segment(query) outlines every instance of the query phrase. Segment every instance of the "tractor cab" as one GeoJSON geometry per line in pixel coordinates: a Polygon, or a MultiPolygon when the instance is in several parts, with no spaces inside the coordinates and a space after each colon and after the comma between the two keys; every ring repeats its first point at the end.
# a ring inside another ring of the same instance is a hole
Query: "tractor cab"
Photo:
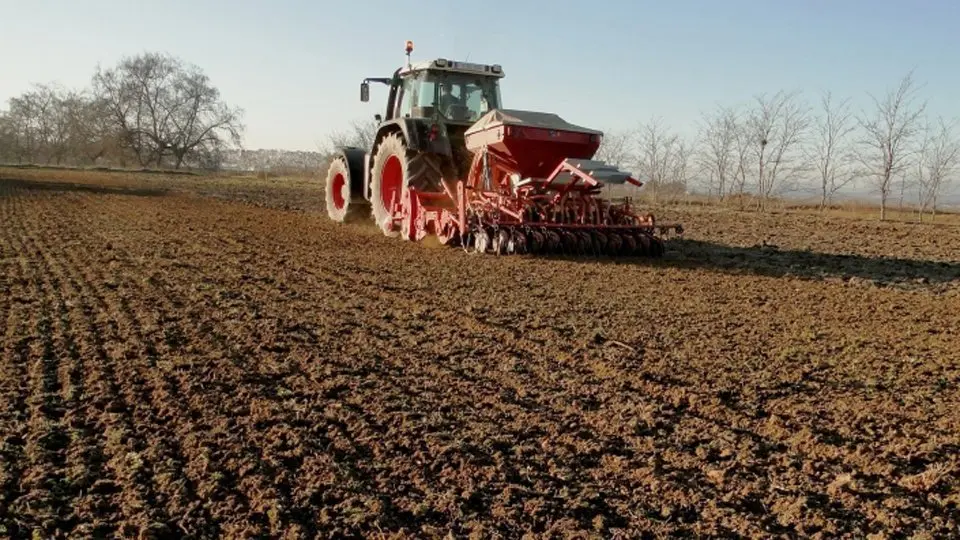
{"type": "Polygon", "coordinates": [[[501,107],[499,85],[499,80],[503,75],[501,67],[436,59],[408,67],[398,73],[400,81],[396,92],[393,113],[395,118],[427,118],[446,123],[472,124],[489,111],[501,107]]]}
{"type": "MultiPolygon", "coordinates": [[[[491,110],[502,108],[499,80],[505,76],[499,64],[492,65],[471,63],[439,58],[413,64],[408,62],[406,66],[397,70],[391,78],[367,78],[361,84],[361,101],[369,102],[369,82],[378,82],[388,85],[390,89],[384,116],[377,119],[388,122],[403,119],[430,120],[434,123],[470,125],[491,110]]],[[[412,46],[408,44],[408,57],[412,46]]]]}
{"type": "Polygon", "coordinates": [[[463,178],[469,171],[473,155],[465,146],[465,132],[491,111],[502,109],[499,82],[505,75],[500,65],[472,63],[441,58],[411,63],[412,41],[406,44],[407,61],[389,77],[367,78],[361,82],[361,102],[370,102],[370,82],[382,83],[389,88],[384,115],[375,114],[378,125],[370,149],[345,149],[354,156],[344,158],[356,170],[348,176],[363,180],[351,186],[351,193],[362,193],[365,199],[374,202],[373,213],[378,221],[387,215],[391,201],[386,193],[398,194],[396,185],[409,185],[421,190],[439,190],[443,179],[463,178]],[[397,155],[408,161],[413,155],[421,158],[407,177],[403,167],[397,168],[397,155]],[[373,194],[382,191],[379,203],[373,194]]]}
{"type": "Polygon", "coordinates": [[[464,144],[465,132],[488,112],[502,108],[499,82],[505,75],[500,65],[472,63],[441,58],[413,63],[409,59],[413,42],[407,42],[407,62],[390,77],[364,79],[361,84],[361,101],[366,102],[370,100],[369,82],[377,82],[389,87],[384,116],[374,115],[379,124],[370,156],[375,154],[380,141],[391,133],[400,132],[407,149],[436,156],[444,163],[439,165],[452,177],[459,177],[466,173],[471,157],[464,144]]]}

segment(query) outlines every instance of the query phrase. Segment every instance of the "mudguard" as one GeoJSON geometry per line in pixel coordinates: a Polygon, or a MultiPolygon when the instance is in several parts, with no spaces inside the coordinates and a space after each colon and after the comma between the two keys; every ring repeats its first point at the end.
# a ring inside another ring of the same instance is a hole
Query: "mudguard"
{"type": "Polygon", "coordinates": [[[345,160],[348,166],[350,175],[350,196],[352,201],[360,201],[365,199],[364,194],[365,173],[364,168],[364,162],[365,152],[363,149],[354,147],[344,147],[340,149],[340,153],[345,160]]]}

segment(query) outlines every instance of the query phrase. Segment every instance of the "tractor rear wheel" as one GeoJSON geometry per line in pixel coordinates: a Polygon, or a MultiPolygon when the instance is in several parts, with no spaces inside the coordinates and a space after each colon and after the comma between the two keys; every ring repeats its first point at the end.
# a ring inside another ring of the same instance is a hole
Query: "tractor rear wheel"
{"type": "Polygon", "coordinates": [[[418,152],[409,150],[402,134],[396,132],[385,135],[378,146],[373,162],[370,180],[371,195],[370,199],[373,219],[386,236],[399,236],[399,225],[393,222],[394,216],[391,210],[394,202],[401,205],[406,190],[411,186],[422,191],[439,191],[441,179],[438,168],[431,163],[428,156],[418,152]]]}
{"type": "Polygon", "coordinates": [[[328,217],[335,222],[354,222],[360,219],[365,209],[365,205],[352,201],[350,189],[351,183],[350,169],[344,158],[340,156],[332,160],[328,170],[325,182],[325,200],[328,217]]]}

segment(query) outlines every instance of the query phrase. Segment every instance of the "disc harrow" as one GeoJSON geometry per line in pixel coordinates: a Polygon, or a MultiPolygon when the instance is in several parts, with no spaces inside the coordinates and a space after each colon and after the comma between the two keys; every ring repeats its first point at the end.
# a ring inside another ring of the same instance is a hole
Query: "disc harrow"
{"type": "Polygon", "coordinates": [[[473,225],[469,227],[462,245],[466,251],[502,255],[545,255],[615,257],[661,257],[665,249],[663,240],[651,234],[648,230],[640,228],[619,228],[615,229],[554,227],[523,225],[486,226],[473,225]]]}

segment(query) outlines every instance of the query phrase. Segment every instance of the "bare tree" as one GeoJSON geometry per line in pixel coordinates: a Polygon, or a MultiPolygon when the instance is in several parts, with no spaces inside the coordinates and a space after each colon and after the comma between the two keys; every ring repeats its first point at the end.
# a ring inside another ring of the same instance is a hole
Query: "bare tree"
{"type": "Polygon", "coordinates": [[[719,199],[723,200],[727,194],[728,184],[734,169],[734,149],[736,141],[737,121],[737,114],[734,109],[720,105],[713,113],[704,113],[700,125],[700,151],[698,155],[698,164],[700,168],[710,179],[710,191],[715,191],[719,199]]]}
{"type": "Polygon", "coordinates": [[[34,121],[35,113],[29,101],[25,96],[10,98],[9,103],[9,109],[6,115],[6,131],[10,140],[7,144],[10,157],[19,164],[32,161],[36,147],[36,133],[34,121]]]}
{"type": "Polygon", "coordinates": [[[685,194],[687,193],[690,173],[691,162],[696,151],[696,147],[695,143],[689,141],[678,137],[676,141],[671,163],[670,168],[670,172],[671,182],[676,185],[685,194]]]}
{"type": "MultiPolygon", "coordinates": [[[[634,174],[633,168],[636,162],[635,155],[633,151],[634,138],[632,132],[625,130],[612,130],[604,133],[599,147],[593,158],[618,168],[627,170],[628,168],[634,174]]],[[[619,195],[624,196],[636,192],[639,188],[631,183],[621,185],[605,185],[601,191],[601,196],[607,198],[619,195]]]]}
{"type": "Polygon", "coordinates": [[[875,106],[873,114],[868,116],[864,112],[856,118],[864,133],[858,158],[873,179],[881,198],[880,219],[885,221],[887,204],[891,191],[893,178],[903,173],[910,163],[911,150],[910,145],[918,131],[918,123],[926,108],[926,101],[917,106],[913,103],[915,90],[912,71],[902,78],[898,88],[888,91],[882,102],[870,94],[875,106]]]}
{"type": "Polygon", "coordinates": [[[16,127],[8,111],[0,111],[0,163],[10,162],[14,160],[17,154],[16,135],[16,127]]]}
{"type": "Polygon", "coordinates": [[[825,91],[821,97],[822,114],[815,119],[815,133],[810,145],[808,157],[816,170],[820,189],[820,209],[822,210],[828,206],[838,191],[855,181],[859,174],[854,165],[852,152],[850,147],[851,135],[855,130],[856,126],[849,104],[849,97],[836,103],[830,91],[825,91]]]}
{"type": "Polygon", "coordinates": [[[670,175],[678,139],[677,135],[669,132],[663,124],[663,118],[656,117],[651,119],[645,124],[640,126],[637,131],[637,168],[646,184],[644,188],[650,192],[655,203],[663,191],[672,187],[670,175]]]}
{"type": "Polygon", "coordinates": [[[33,163],[59,163],[65,158],[68,148],[68,129],[65,121],[66,91],[58,85],[34,84],[30,90],[9,100],[10,109],[7,115],[8,148],[16,154],[18,161],[26,160],[33,163]]]}
{"type": "Polygon", "coordinates": [[[136,155],[142,166],[152,163],[162,167],[167,156],[172,157],[178,169],[190,154],[197,160],[206,160],[223,149],[228,139],[237,144],[243,128],[240,124],[241,110],[229,107],[219,99],[219,91],[210,84],[209,80],[196,66],[188,65],[173,57],[156,53],[146,53],[122,59],[116,67],[106,70],[98,69],[93,79],[95,94],[107,104],[125,145],[136,155]]]}
{"type": "Polygon", "coordinates": [[[60,165],[68,158],[71,151],[70,128],[70,108],[73,104],[74,93],[58,85],[40,85],[39,90],[45,96],[44,100],[47,105],[46,112],[46,122],[49,127],[45,153],[47,162],[51,162],[60,165]]]}
{"type": "Polygon", "coordinates": [[[633,138],[630,132],[624,131],[613,131],[604,133],[600,146],[595,154],[594,159],[599,160],[618,168],[624,167],[632,165],[635,160],[631,147],[633,143],[633,138]]]}
{"type": "Polygon", "coordinates": [[[752,168],[751,155],[751,150],[753,146],[753,138],[748,125],[738,119],[737,120],[734,127],[734,150],[733,171],[731,191],[738,196],[738,204],[741,210],[743,208],[748,176],[752,168]]]}
{"type": "Polygon", "coordinates": [[[898,211],[902,213],[904,210],[904,206],[906,199],[907,192],[915,186],[915,180],[908,175],[907,169],[904,169],[900,175],[898,184],[899,188],[898,207],[898,211]]]}
{"type": "Polygon", "coordinates": [[[106,155],[124,165],[128,157],[134,157],[142,166],[151,163],[163,165],[165,158],[173,158],[172,164],[179,167],[188,160],[192,164],[208,164],[218,160],[229,142],[239,145],[241,110],[227,107],[219,98],[219,93],[199,69],[168,56],[149,53],[133,58],[126,58],[114,69],[96,71],[92,89],[68,90],[57,84],[34,84],[30,90],[9,100],[9,110],[3,114],[0,147],[0,158],[9,161],[39,163],[95,163],[106,155]]]}
{"type": "Polygon", "coordinates": [[[188,155],[204,148],[204,154],[218,153],[225,145],[222,137],[226,137],[235,145],[239,145],[243,128],[241,124],[242,110],[227,106],[220,98],[219,90],[210,84],[209,78],[195,66],[187,66],[182,71],[173,89],[173,106],[169,107],[170,120],[173,127],[168,143],[175,159],[175,168],[180,168],[188,155]]]}
{"type": "Polygon", "coordinates": [[[107,104],[102,100],[85,93],[72,93],[68,100],[65,108],[70,135],[70,148],[72,156],[76,161],[95,164],[110,152],[116,153],[116,140],[117,132],[112,122],[107,104]]]}
{"type": "Polygon", "coordinates": [[[333,156],[339,149],[352,147],[370,150],[374,143],[379,125],[375,119],[366,119],[352,121],[349,129],[345,131],[335,130],[328,135],[326,143],[317,143],[317,149],[321,156],[319,168],[326,175],[326,170],[333,156]]]}
{"type": "Polygon", "coordinates": [[[367,150],[371,149],[375,140],[379,123],[373,119],[352,122],[349,130],[345,131],[336,130],[328,135],[326,144],[318,144],[318,149],[323,155],[328,157],[339,149],[351,147],[360,148],[367,150]]]}
{"type": "Polygon", "coordinates": [[[39,89],[39,85],[34,85],[34,89],[9,100],[12,126],[16,130],[18,161],[26,161],[30,163],[43,163],[52,130],[49,111],[51,107],[47,94],[39,89]]]}
{"type": "Polygon", "coordinates": [[[802,169],[801,164],[795,162],[796,157],[794,153],[802,143],[810,122],[807,108],[798,102],[798,92],[788,93],[781,91],[770,97],[762,95],[756,97],[756,108],[751,111],[747,119],[748,133],[752,140],[753,154],[756,159],[758,168],[757,183],[760,209],[765,208],[766,202],[781,186],[784,176],[798,172],[802,169]]]}
{"type": "Polygon", "coordinates": [[[960,143],[954,130],[957,125],[956,121],[947,122],[942,118],[938,118],[936,126],[926,126],[919,156],[917,171],[917,184],[919,188],[919,197],[918,220],[922,221],[924,212],[929,209],[931,213],[931,218],[935,219],[938,200],[948,182],[960,163],[960,143]]]}
{"type": "Polygon", "coordinates": [[[133,153],[141,166],[146,166],[152,161],[160,163],[167,147],[161,136],[168,128],[168,122],[162,111],[161,101],[167,97],[169,87],[172,82],[175,65],[173,59],[159,54],[149,53],[138,57],[122,59],[116,67],[105,70],[98,68],[93,78],[93,87],[97,97],[109,104],[111,113],[121,135],[122,145],[133,153]]]}

